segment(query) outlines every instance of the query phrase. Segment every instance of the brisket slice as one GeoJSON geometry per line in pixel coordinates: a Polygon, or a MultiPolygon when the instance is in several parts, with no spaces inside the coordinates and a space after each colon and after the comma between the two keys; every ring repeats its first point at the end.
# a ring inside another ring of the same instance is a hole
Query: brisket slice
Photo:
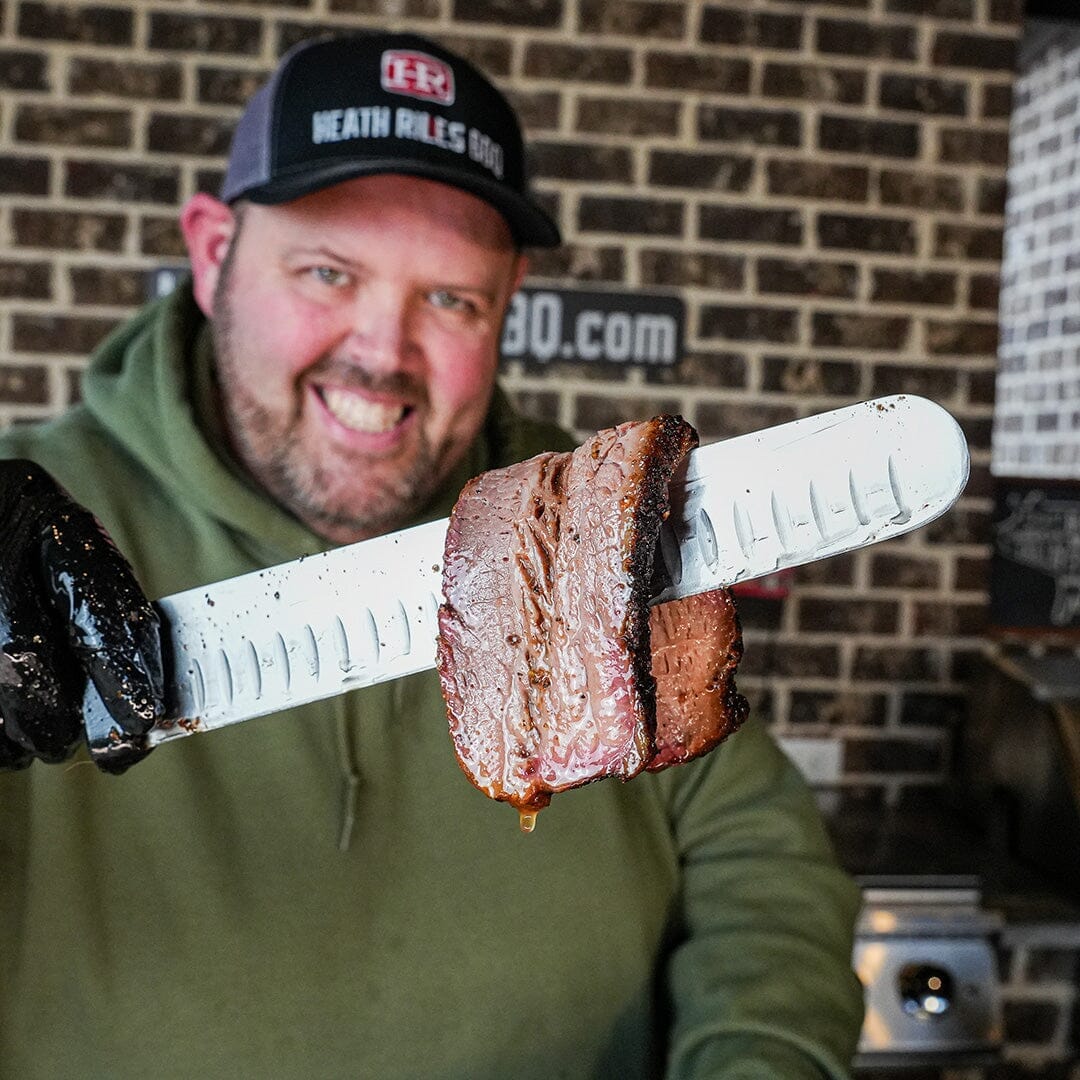
{"type": "Polygon", "coordinates": [[[657,605],[650,612],[652,671],[656,684],[656,751],[646,768],[655,772],[705,754],[744,722],[749,708],[745,698],[736,691],[734,675],[742,654],[741,632],[733,598],[726,588],[657,605]]]}
{"type": "MultiPolygon", "coordinates": [[[[655,691],[650,650],[650,619],[680,644],[696,640],[698,613],[681,619],[677,604],[668,615],[651,617],[647,603],[660,524],[668,511],[668,486],[682,458],[698,442],[694,430],[679,417],[661,417],[604,431],[571,453],[549,453],[475,478],[463,491],[452,513],[444,560],[444,605],[440,608],[438,664],[454,748],[462,768],[476,786],[494,799],[508,801],[526,815],[547,805],[553,793],[609,776],[630,779],[653,761],[657,749],[655,691]]],[[[663,677],[683,699],[676,711],[667,710],[660,768],[715,744],[727,729],[713,710],[693,703],[686,679],[703,671],[718,690],[710,701],[731,701],[725,682],[738,659],[738,623],[724,634],[721,663],[663,663],[663,677]]]]}

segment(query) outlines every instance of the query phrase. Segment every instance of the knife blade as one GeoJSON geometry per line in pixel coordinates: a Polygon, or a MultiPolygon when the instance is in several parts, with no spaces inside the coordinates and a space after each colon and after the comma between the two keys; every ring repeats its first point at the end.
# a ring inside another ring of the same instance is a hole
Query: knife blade
{"type": "MultiPolygon", "coordinates": [[[[652,589],[653,604],[726,586],[901,535],[933,521],[957,500],[967,481],[970,457],[958,423],[941,406],[920,397],[900,395],[857,404],[695,449],[671,485],[671,511],[661,530],[652,589]]],[[[148,734],[152,746],[430,668],[435,664],[438,608],[442,601],[442,557],[448,520],[443,519],[170,596],[155,602],[162,621],[167,684],[165,717],[148,734]]],[[[100,739],[112,723],[93,689],[87,694],[87,736],[100,739]]]]}

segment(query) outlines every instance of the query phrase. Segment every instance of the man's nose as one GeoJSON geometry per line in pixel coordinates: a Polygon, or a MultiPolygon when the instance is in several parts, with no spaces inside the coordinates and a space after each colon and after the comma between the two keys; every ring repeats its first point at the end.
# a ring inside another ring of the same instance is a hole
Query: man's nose
{"type": "Polygon", "coordinates": [[[351,313],[351,324],[347,345],[355,360],[370,370],[389,371],[402,369],[409,365],[416,350],[412,338],[413,311],[409,298],[392,289],[371,288],[363,290],[355,299],[351,313]]]}

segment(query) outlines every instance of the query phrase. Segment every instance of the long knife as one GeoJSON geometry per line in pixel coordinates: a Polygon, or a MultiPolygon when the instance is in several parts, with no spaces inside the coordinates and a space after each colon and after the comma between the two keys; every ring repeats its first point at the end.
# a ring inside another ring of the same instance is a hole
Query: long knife
{"type": "MultiPolygon", "coordinates": [[[[671,512],[661,530],[651,602],[658,603],[726,586],[895,537],[921,527],[944,513],[962,493],[969,471],[968,447],[956,422],[945,410],[924,398],[902,395],[866,402],[697,448],[671,486],[671,512]]],[[[151,746],[434,667],[438,609],[442,601],[442,563],[447,520],[443,519],[160,599],[156,606],[162,618],[167,679],[166,715],[148,735],[151,746]]],[[[100,737],[113,725],[92,689],[87,697],[87,735],[100,737]]]]}

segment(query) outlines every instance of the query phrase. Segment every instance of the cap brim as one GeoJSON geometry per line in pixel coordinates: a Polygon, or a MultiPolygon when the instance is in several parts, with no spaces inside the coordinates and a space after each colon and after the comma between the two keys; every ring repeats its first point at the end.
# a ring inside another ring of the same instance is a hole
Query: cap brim
{"type": "Polygon", "coordinates": [[[558,247],[562,242],[558,227],[548,214],[536,203],[498,183],[454,169],[444,168],[426,161],[398,158],[376,159],[328,161],[316,167],[307,166],[294,176],[285,175],[226,199],[244,198],[257,203],[269,205],[283,203],[346,180],[368,175],[395,173],[436,180],[469,192],[494,206],[506,219],[516,242],[523,247],[558,247]]]}

